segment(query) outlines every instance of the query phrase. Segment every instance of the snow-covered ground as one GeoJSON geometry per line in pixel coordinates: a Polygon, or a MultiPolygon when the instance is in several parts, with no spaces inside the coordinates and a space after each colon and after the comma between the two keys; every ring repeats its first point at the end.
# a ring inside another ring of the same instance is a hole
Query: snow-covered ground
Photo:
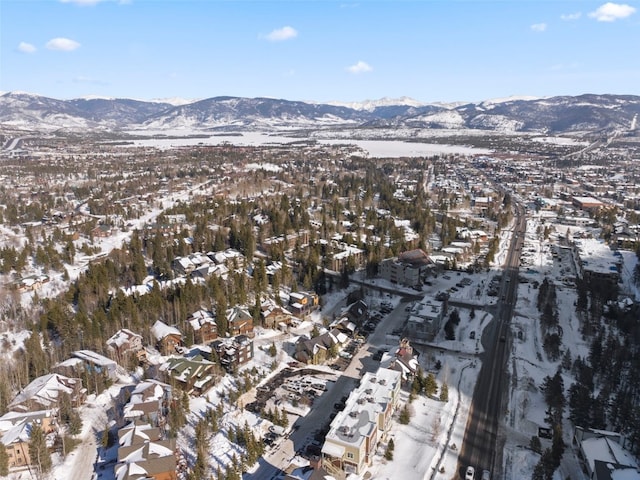
{"type": "MultiPolygon", "coordinates": [[[[492,151],[487,149],[454,145],[435,144],[389,140],[363,140],[324,138],[318,142],[329,145],[337,144],[348,145],[355,145],[372,157],[412,157],[429,156],[439,154],[488,154],[492,151]]],[[[235,134],[216,136],[205,138],[162,138],[138,139],[133,141],[132,147],[153,147],[161,149],[174,148],[184,146],[209,145],[219,145],[225,143],[243,146],[252,146],[286,144],[301,141],[298,137],[276,136],[267,133],[255,132],[244,132],[240,134],[235,134]]]]}
{"type": "MultiPolygon", "coordinates": [[[[548,241],[541,241],[538,235],[540,220],[533,218],[529,220],[523,253],[528,255],[531,265],[521,269],[521,276],[528,280],[520,283],[510,339],[511,347],[509,405],[503,421],[506,443],[504,449],[504,479],[529,479],[539,456],[527,448],[530,439],[544,423],[546,406],[539,388],[544,378],[554,374],[559,362],[549,362],[542,348],[542,336],[538,326],[539,313],[536,307],[537,291],[534,282],[541,282],[546,277],[556,282],[560,325],[563,330],[563,349],[569,349],[573,358],[587,355],[588,347],[579,332],[579,325],[573,306],[576,297],[575,290],[563,285],[562,281],[571,265],[552,256],[548,241]]],[[[427,479],[449,480],[457,475],[455,471],[476,379],[480,368],[481,332],[491,320],[491,315],[478,307],[473,318],[469,309],[459,309],[461,320],[456,332],[456,340],[446,340],[440,335],[435,342],[441,350],[436,356],[443,366],[440,370],[433,369],[433,358],[422,358],[423,369],[434,372],[439,386],[446,382],[450,397],[447,403],[424,397],[417,397],[410,405],[412,417],[408,425],[394,424],[391,434],[395,444],[393,460],[385,460],[383,447],[369,470],[373,479],[427,479]]],[[[65,459],[54,458],[55,465],[51,478],[91,479],[98,454],[98,439],[106,424],[106,413],[122,386],[132,379],[125,379],[99,396],[90,399],[81,411],[84,427],[81,437],[83,441],[76,451],[65,459]]],[[[451,294],[451,299],[487,305],[495,302],[495,297],[487,296],[487,287],[492,276],[499,273],[510,238],[510,232],[505,229],[500,242],[500,252],[491,271],[474,274],[447,272],[433,279],[433,285],[425,288],[425,295],[449,289],[463,278],[470,278],[471,284],[451,294]]],[[[187,456],[195,456],[192,442],[194,425],[207,409],[218,404],[228,389],[233,388],[233,378],[227,377],[203,397],[191,399],[189,424],[180,435],[178,443],[187,456]]],[[[291,341],[288,336],[276,331],[258,330],[256,338],[255,359],[248,367],[269,370],[274,359],[265,352],[271,342],[277,345],[279,369],[292,360],[284,351],[284,341],[291,341]]],[[[233,425],[242,426],[247,422],[254,431],[264,433],[270,424],[241,408],[227,408],[222,424],[228,428],[233,425]]],[[[210,440],[209,452],[214,464],[225,465],[238,449],[227,440],[224,429],[210,440]]],[[[579,480],[583,478],[570,443],[571,430],[565,430],[565,441],[569,447],[555,478],[579,480]]],[[[316,321],[327,318],[344,304],[345,291],[337,291],[323,297],[323,310],[313,315],[316,321]]],[[[638,296],[630,280],[637,258],[632,252],[624,252],[623,284],[625,289],[638,296]]],[[[115,243],[103,246],[104,251],[127,239],[124,233],[106,241],[115,243]]],[[[373,287],[398,288],[382,280],[368,280],[373,287]]],[[[312,322],[306,321],[295,332],[301,334],[312,329],[312,322]]],[[[98,478],[112,480],[112,471],[104,470],[98,478]]],[[[9,478],[29,478],[25,471],[9,478]]],[[[565,387],[572,383],[571,377],[565,373],[565,387]]],[[[153,210],[143,221],[147,221],[160,211],[153,210]]],[[[372,293],[369,301],[374,307],[378,302],[372,293]]],[[[400,296],[390,298],[394,306],[398,305],[400,296]]],[[[563,233],[567,230],[563,225],[555,230],[563,233]]],[[[417,293],[408,289],[400,293],[417,293]]],[[[243,478],[252,479],[250,472],[243,478]]],[[[351,289],[361,288],[354,284],[351,289]]]]}

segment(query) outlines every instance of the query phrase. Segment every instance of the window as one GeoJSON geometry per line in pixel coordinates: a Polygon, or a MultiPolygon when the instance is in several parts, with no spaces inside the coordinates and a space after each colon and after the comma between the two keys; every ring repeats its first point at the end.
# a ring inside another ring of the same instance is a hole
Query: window
{"type": "Polygon", "coordinates": [[[349,459],[353,459],[354,457],[353,453],[349,452],[347,454],[347,458],[349,459]]]}

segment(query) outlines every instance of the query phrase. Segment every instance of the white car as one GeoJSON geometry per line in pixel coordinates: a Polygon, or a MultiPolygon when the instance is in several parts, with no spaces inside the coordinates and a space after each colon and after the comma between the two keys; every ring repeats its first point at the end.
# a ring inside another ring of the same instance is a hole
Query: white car
{"type": "Polygon", "coordinates": [[[465,476],[465,480],[474,480],[475,476],[475,471],[474,467],[470,466],[468,466],[466,470],[465,476]]]}

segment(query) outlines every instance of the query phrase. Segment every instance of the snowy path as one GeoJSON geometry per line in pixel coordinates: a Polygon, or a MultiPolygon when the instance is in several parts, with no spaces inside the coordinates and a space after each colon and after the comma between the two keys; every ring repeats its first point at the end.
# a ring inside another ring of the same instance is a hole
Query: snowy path
{"type": "MultiPolygon", "coordinates": [[[[102,432],[107,421],[107,411],[111,404],[111,396],[108,390],[81,408],[81,415],[83,422],[83,429],[79,437],[81,443],[65,458],[63,463],[55,465],[51,473],[50,478],[57,480],[90,480],[97,478],[94,474],[94,466],[96,462],[98,453],[98,447],[96,441],[96,432],[102,432]]],[[[112,388],[117,389],[117,386],[112,388]]]]}
{"type": "Polygon", "coordinates": [[[95,436],[93,432],[90,432],[83,440],[80,446],[69,455],[74,457],[75,461],[70,470],[71,475],[67,478],[70,480],[87,480],[91,479],[93,474],[96,455],[96,447],[95,436]]]}

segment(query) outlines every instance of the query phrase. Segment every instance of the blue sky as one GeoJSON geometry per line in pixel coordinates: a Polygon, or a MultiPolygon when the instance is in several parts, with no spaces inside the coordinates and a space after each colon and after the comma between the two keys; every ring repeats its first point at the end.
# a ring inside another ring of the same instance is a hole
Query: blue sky
{"type": "Polygon", "coordinates": [[[638,0],[617,2],[575,0],[565,1],[493,0],[339,0],[256,1],[238,0],[0,0],[0,91],[24,91],[62,99],[91,95],[145,99],[176,97],[196,99],[222,95],[284,98],[292,100],[347,101],[407,96],[423,101],[475,101],[515,95],[545,96],[608,93],[640,95],[640,6],[638,0]]]}

